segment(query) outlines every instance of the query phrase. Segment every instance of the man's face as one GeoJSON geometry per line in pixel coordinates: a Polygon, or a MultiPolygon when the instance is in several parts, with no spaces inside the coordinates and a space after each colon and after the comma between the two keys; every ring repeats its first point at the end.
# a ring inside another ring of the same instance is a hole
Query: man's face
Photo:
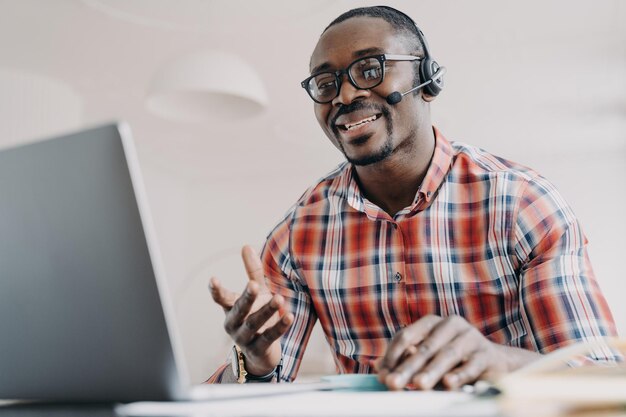
{"type": "MultiPolygon", "coordinates": [[[[333,144],[341,150],[349,161],[357,165],[368,165],[387,159],[399,146],[408,145],[413,141],[420,121],[419,117],[420,109],[425,103],[419,96],[408,95],[399,103],[393,106],[386,103],[386,97],[394,91],[404,92],[413,87],[416,64],[409,61],[386,61],[384,81],[373,89],[361,90],[354,87],[344,74],[339,95],[332,102],[324,104],[315,104],[315,115],[320,125],[333,144]]],[[[392,26],[382,18],[356,17],[344,21],[329,28],[321,37],[311,57],[311,72],[318,72],[317,68],[334,71],[348,67],[352,62],[361,57],[382,54],[412,54],[415,48],[407,36],[394,30],[392,26]]]]}

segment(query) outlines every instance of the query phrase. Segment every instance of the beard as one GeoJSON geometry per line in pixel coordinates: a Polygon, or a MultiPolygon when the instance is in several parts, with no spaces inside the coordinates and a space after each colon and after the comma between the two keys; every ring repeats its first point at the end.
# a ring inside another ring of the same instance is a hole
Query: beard
{"type": "MultiPolygon", "coordinates": [[[[375,152],[365,156],[358,158],[349,157],[340,143],[341,150],[348,162],[356,166],[365,166],[377,163],[386,159],[392,154],[394,149],[393,144],[392,137],[388,128],[388,133],[387,138],[381,147],[375,152]]],[[[359,142],[363,143],[368,140],[370,135],[359,138],[354,142],[359,142]]]]}
{"type": "MultiPolygon", "coordinates": [[[[379,149],[367,155],[357,158],[350,157],[346,152],[341,142],[339,140],[339,146],[347,161],[356,166],[365,166],[377,163],[382,161],[389,157],[394,152],[393,137],[393,129],[388,111],[383,111],[386,127],[386,133],[387,135],[385,141],[379,149]]],[[[354,140],[353,143],[358,145],[363,144],[369,140],[372,135],[368,134],[360,137],[354,140]]]]}
{"type": "MultiPolygon", "coordinates": [[[[387,137],[382,146],[376,152],[357,158],[353,158],[348,156],[340,140],[338,140],[339,147],[348,162],[356,166],[365,166],[377,163],[384,160],[390,156],[394,152],[393,141],[393,129],[389,109],[384,106],[376,106],[364,104],[363,102],[358,101],[342,107],[334,117],[335,121],[341,114],[348,114],[354,111],[366,108],[372,108],[381,113],[384,117],[387,137]]],[[[352,142],[358,145],[363,144],[370,139],[371,134],[367,134],[356,139],[352,142]]],[[[332,132],[338,137],[340,132],[333,121],[332,126],[332,132]]]]}

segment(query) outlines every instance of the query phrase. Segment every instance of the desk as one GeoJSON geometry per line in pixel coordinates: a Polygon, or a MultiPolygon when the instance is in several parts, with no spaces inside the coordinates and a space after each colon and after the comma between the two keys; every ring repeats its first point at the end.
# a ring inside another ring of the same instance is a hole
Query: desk
{"type": "MultiPolygon", "coordinates": [[[[497,411],[494,403],[485,403],[479,406],[464,403],[452,408],[463,396],[453,395],[448,397],[445,393],[391,392],[306,392],[308,393],[269,396],[263,397],[187,403],[178,402],[154,403],[136,403],[124,406],[122,411],[133,417],[152,416],[166,417],[179,415],[217,417],[355,417],[391,417],[395,416],[436,417],[502,417],[497,411]]],[[[67,405],[44,403],[20,403],[0,407],[0,417],[8,416],[29,417],[51,416],[88,417],[110,417],[117,416],[113,404],[94,405],[90,404],[67,405]]]]}
{"type": "MultiPolygon", "coordinates": [[[[14,405],[0,405],[0,417],[6,417],[10,416],[21,417],[120,417],[115,413],[113,404],[74,404],[70,405],[56,404],[18,404],[14,405]]],[[[577,412],[574,417],[626,417],[626,409],[621,410],[591,410],[587,412],[577,412]]],[[[519,409],[518,411],[512,414],[503,414],[502,417],[516,417],[520,416],[529,417],[557,417],[558,413],[553,414],[541,412],[537,413],[530,412],[519,409]]],[[[192,417],[220,417],[222,414],[208,413],[196,414],[192,417]]],[[[492,414],[469,414],[474,417],[493,416],[492,414]]],[[[343,416],[324,415],[318,417],[341,417],[343,416]]],[[[255,416],[262,416],[264,415],[260,410],[255,416]]],[[[388,414],[384,417],[393,417],[393,414],[388,414]]],[[[432,417],[439,417],[439,414],[433,414],[432,417]]],[[[447,417],[454,417],[448,414],[447,417]]]]}

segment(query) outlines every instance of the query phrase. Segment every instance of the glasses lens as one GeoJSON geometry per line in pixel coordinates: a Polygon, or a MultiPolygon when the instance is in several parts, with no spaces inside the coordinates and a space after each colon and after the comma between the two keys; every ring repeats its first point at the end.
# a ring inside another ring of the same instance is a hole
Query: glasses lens
{"type": "Polygon", "coordinates": [[[382,81],[384,71],[381,62],[376,58],[366,58],[355,62],[351,65],[349,71],[352,78],[356,85],[360,88],[366,89],[374,87],[382,81]]]}
{"type": "Polygon", "coordinates": [[[337,94],[337,83],[335,73],[321,73],[309,80],[308,89],[309,93],[316,101],[323,102],[328,102],[333,100],[337,94]]]}

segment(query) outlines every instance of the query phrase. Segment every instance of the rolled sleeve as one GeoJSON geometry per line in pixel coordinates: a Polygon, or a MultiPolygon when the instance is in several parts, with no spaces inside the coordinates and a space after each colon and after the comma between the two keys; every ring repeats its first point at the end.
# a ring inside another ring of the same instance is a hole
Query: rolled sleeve
{"type": "Polygon", "coordinates": [[[280,295],[286,299],[287,308],[294,316],[294,322],[281,340],[283,365],[281,376],[281,380],[290,382],[295,379],[307,344],[314,326],[317,319],[306,284],[298,275],[290,254],[290,220],[288,216],[272,231],[268,237],[261,256],[268,285],[272,293],[280,295]]]}
{"type": "MultiPolygon", "coordinates": [[[[531,331],[532,342],[539,352],[546,353],[578,341],[592,340],[605,336],[617,336],[616,327],[608,305],[600,289],[592,268],[587,251],[587,240],[572,210],[551,183],[541,177],[536,177],[528,182],[522,193],[514,231],[514,250],[520,262],[520,302],[523,317],[531,331]]],[[[603,360],[615,359],[609,350],[591,353],[594,359],[603,360]]]]}

